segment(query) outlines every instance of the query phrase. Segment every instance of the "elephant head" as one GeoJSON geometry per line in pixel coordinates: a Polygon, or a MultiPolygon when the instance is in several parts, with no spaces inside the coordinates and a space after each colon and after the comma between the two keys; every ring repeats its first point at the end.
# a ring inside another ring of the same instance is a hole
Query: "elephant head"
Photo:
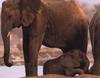
{"type": "Polygon", "coordinates": [[[4,61],[7,66],[11,66],[12,65],[10,61],[9,63],[9,58],[10,44],[10,31],[14,28],[20,25],[20,13],[18,9],[18,6],[13,4],[14,3],[8,2],[10,1],[6,2],[7,1],[3,2],[2,6],[1,17],[1,32],[4,44],[4,61]],[[13,5],[15,7],[10,7],[13,5]]]}
{"type": "MultiPolygon", "coordinates": [[[[31,8],[33,6],[30,5],[31,6],[30,8],[29,6],[29,2],[32,4],[32,2],[30,2],[32,0],[22,0],[23,5],[19,5],[19,4],[21,0],[6,0],[8,1],[4,1],[2,4],[1,19],[1,32],[4,45],[4,62],[7,66],[11,67],[9,66],[12,66],[12,64],[9,60],[10,45],[10,31],[14,28],[22,26],[28,27],[33,21],[35,17],[34,14],[34,12],[32,12],[32,8],[31,8]],[[22,7],[22,12],[21,10],[22,7]]],[[[38,0],[37,1],[38,3],[38,0]]]]}

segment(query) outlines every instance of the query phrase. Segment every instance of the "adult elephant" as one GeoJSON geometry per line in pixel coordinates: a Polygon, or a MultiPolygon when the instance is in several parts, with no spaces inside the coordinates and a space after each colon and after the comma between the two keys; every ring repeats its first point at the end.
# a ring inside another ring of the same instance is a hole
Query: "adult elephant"
{"type": "Polygon", "coordinates": [[[12,66],[12,64],[9,60],[10,42],[9,38],[10,38],[9,32],[13,29],[17,27],[22,27],[23,35],[23,49],[25,64],[26,76],[38,75],[37,74],[37,63],[38,53],[42,43],[47,46],[50,47],[55,47],[59,48],[63,50],[63,52],[66,52],[72,49],[77,48],[78,48],[84,52],[86,52],[87,46],[87,38],[88,22],[87,18],[81,8],[77,5],[75,3],[73,0],[63,1],[65,0],[41,0],[43,1],[37,0],[8,0],[2,3],[2,10],[1,21],[2,19],[1,25],[2,23],[1,30],[2,36],[4,44],[4,61],[7,66],[12,66]]]}
{"type": "Polygon", "coordinates": [[[97,11],[94,15],[90,23],[90,35],[92,44],[92,48],[94,59],[94,64],[91,69],[90,72],[90,73],[98,75],[100,75],[100,35],[99,37],[100,29],[100,11],[97,11]]]}

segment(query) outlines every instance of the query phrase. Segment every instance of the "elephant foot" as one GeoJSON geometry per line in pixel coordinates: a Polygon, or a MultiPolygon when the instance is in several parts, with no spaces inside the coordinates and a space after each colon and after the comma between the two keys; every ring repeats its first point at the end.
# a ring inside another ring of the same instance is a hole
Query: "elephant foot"
{"type": "Polygon", "coordinates": [[[31,74],[33,73],[29,74],[31,73],[26,73],[26,77],[30,77],[39,76],[36,74],[31,74]]]}
{"type": "Polygon", "coordinates": [[[33,72],[26,72],[26,77],[29,77],[38,76],[36,70],[35,72],[31,71],[33,72]]]}
{"type": "Polygon", "coordinates": [[[14,63],[5,63],[6,66],[11,67],[13,64],[14,63]]]}
{"type": "Polygon", "coordinates": [[[13,66],[13,62],[11,61],[4,61],[5,65],[9,67],[13,66]]]}
{"type": "Polygon", "coordinates": [[[89,73],[95,75],[99,75],[100,77],[100,67],[98,67],[94,65],[93,65],[90,70],[89,73]]]}
{"type": "Polygon", "coordinates": [[[37,67],[32,68],[31,66],[28,66],[24,69],[26,69],[26,77],[38,76],[37,75],[37,67]]]}

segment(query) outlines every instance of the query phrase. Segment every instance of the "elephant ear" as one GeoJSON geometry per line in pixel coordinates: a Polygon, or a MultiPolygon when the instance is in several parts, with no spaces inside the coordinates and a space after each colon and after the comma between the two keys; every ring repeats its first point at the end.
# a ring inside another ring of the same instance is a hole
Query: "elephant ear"
{"type": "Polygon", "coordinates": [[[2,4],[2,8],[3,12],[2,10],[3,14],[2,12],[3,16],[3,19],[5,19],[7,25],[7,22],[11,24],[9,25],[12,25],[12,27],[16,27],[20,25],[20,12],[18,4],[10,1],[4,1],[2,4]]]}
{"type": "Polygon", "coordinates": [[[31,24],[32,24],[33,21],[35,17],[34,13],[31,12],[27,10],[23,10],[22,15],[22,22],[23,26],[27,27],[31,24]]]}

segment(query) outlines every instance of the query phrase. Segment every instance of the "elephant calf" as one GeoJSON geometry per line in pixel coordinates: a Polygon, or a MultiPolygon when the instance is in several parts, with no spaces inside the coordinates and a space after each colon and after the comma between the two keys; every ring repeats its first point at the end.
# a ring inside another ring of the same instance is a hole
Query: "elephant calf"
{"type": "Polygon", "coordinates": [[[77,49],[74,49],[66,53],[55,59],[47,61],[44,65],[44,66],[43,70],[44,74],[62,74],[68,76],[75,76],[75,74],[81,74],[89,72],[88,71],[89,64],[89,60],[88,59],[84,53],[77,49]]]}

